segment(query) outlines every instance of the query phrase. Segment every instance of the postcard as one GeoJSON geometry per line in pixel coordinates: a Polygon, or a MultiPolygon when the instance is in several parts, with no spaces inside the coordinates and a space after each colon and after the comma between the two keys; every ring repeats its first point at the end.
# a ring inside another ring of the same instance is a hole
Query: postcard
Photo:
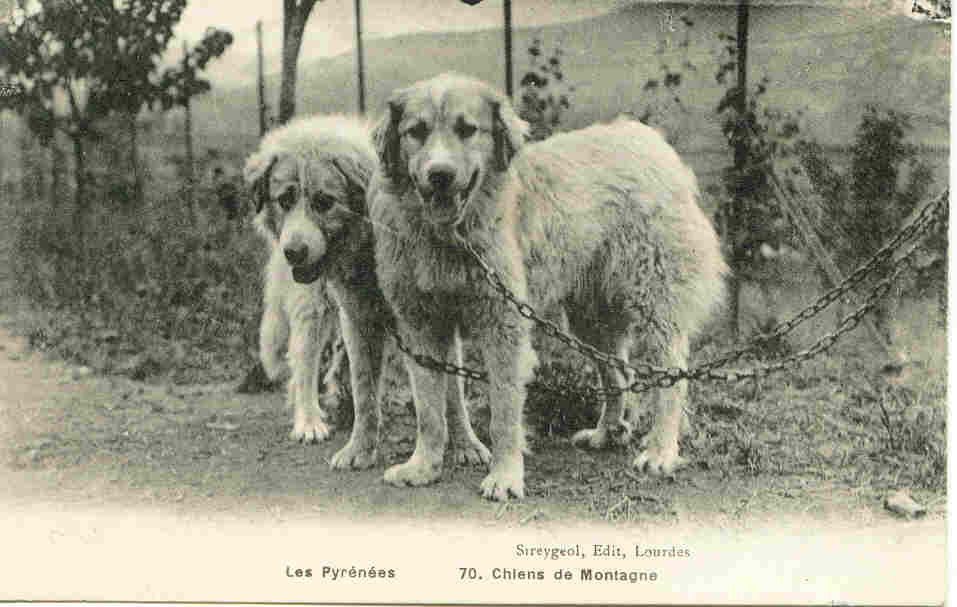
{"type": "Polygon", "coordinates": [[[947,0],[430,0],[231,2],[224,0],[0,1],[0,535],[0,601],[393,604],[941,604],[947,590],[947,342],[952,8],[947,0]]]}

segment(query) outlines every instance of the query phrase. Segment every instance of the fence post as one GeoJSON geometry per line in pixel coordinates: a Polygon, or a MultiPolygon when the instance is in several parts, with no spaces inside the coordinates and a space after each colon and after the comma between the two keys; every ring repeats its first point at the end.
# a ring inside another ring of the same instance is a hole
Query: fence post
{"type": "Polygon", "coordinates": [[[259,130],[261,138],[267,132],[267,125],[265,93],[264,72],[263,32],[262,27],[262,20],[258,20],[256,24],[257,48],[257,79],[259,119],[259,130]]]}
{"type": "Polygon", "coordinates": [[[360,115],[365,115],[365,89],[364,66],[362,30],[361,11],[361,0],[355,0],[355,14],[356,36],[358,88],[358,110],[360,115]]]}
{"type": "Polygon", "coordinates": [[[737,14],[737,85],[736,108],[738,124],[737,129],[737,138],[734,149],[734,161],[736,177],[736,185],[727,223],[728,230],[727,234],[731,247],[731,274],[729,281],[730,302],[729,303],[730,327],[733,337],[738,338],[740,331],[739,309],[740,295],[740,253],[741,227],[744,211],[744,198],[746,194],[744,185],[748,151],[748,137],[746,120],[747,106],[747,58],[749,10],[748,0],[739,0],[737,14]]]}
{"type": "Polygon", "coordinates": [[[510,100],[513,96],[512,35],[512,25],[511,0],[504,0],[504,24],[505,80],[505,92],[510,100]]]}

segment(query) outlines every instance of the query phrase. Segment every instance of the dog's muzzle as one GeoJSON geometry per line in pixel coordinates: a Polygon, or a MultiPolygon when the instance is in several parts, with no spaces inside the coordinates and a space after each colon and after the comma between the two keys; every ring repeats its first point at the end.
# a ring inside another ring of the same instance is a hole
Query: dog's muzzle
{"type": "Polygon", "coordinates": [[[300,245],[287,245],[283,250],[284,255],[291,268],[293,279],[298,283],[305,284],[309,284],[317,280],[320,276],[322,268],[322,259],[312,264],[307,263],[309,252],[307,245],[298,244],[300,245]]]}
{"type": "Polygon", "coordinates": [[[417,191],[428,211],[432,222],[438,224],[456,224],[460,222],[478,182],[479,172],[475,170],[465,188],[457,188],[455,184],[454,173],[442,171],[430,171],[427,183],[417,184],[417,191]]]}

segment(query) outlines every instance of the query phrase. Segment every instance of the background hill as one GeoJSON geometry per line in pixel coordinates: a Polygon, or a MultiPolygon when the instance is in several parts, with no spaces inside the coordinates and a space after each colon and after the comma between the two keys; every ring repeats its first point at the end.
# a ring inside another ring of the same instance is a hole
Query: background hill
{"type": "MultiPolygon", "coordinates": [[[[750,77],[753,83],[766,74],[771,80],[766,102],[783,110],[805,110],[807,129],[826,145],[849,142],[865,103],[873,102],[913,115],[914,141],[935,145],[948,144],[950,26],[865,10],[817,6],[763,6],[751,7],[750,77]]],[[[534,36],[543,38],[546,53],[559,44],[564,51],[563,65],[567,81],[577,86],[566,126],[577,127],[627,111],[640,113],[649,102],[641,90],[647,79],[660,76],[661,61],[677,67],[686,56],[698,69],[686,75],[680,94],[690,110],[685,129],[691,134],[680,146],[686,149],[705,149],[722,145],[715,107],[723,91],[713,78],[722,50],[717,34],[735,32],[735,9],[732,5],[670,4],[634,4],[599,17],[581,21],[515,30],[515,61],[516,82],[528,67],[527,46],[534,36]],[[678,17],[685,14],[694,21],[688,53],[677,48],[685,34],[678,17]],[[664,45],[664,56],[655,54],[664,45]]],[[[367,41],[366,49],[368,108],[377,113],[392,89],[446,70],[456,70],[501,85],[503,72],[502,31],[498,29],[469,32],[415,34],[367,41]]],[[[234,147],[238,138],[252,145],[257,133],[255,74],[249,73],[249,84],[238,88],[215,88],[195,103],[196,126],[202,145],[234,147]]],[[[299,113],[356,111],[356,95],[354,53],[300,64],[299,113]]],[[[274,106],[279,76],[267,77],[268,100],[274,106]]]]}

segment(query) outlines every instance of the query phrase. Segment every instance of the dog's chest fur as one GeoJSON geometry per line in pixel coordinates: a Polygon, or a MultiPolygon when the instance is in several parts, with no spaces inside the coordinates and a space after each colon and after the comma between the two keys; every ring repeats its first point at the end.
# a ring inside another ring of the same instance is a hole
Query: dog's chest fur
{"type": "MultiPolygon", "coordinates": [[[[461,244],[453,241],[452,237],[441,235],[399,196],[385,194],[392,199],[387,202],[380,199],[376,205],[381,212],[374,215],[381,227],[376,233],[376,260],[384,293],[397,309],[399,315],[432,325],[442,323],[487,326],[489,315],[501,315],[504,302],[487,281],[484,272],[461,244]]],[[[478,243],[477,248],[486,249],[485,245],[478,243]]]]}

